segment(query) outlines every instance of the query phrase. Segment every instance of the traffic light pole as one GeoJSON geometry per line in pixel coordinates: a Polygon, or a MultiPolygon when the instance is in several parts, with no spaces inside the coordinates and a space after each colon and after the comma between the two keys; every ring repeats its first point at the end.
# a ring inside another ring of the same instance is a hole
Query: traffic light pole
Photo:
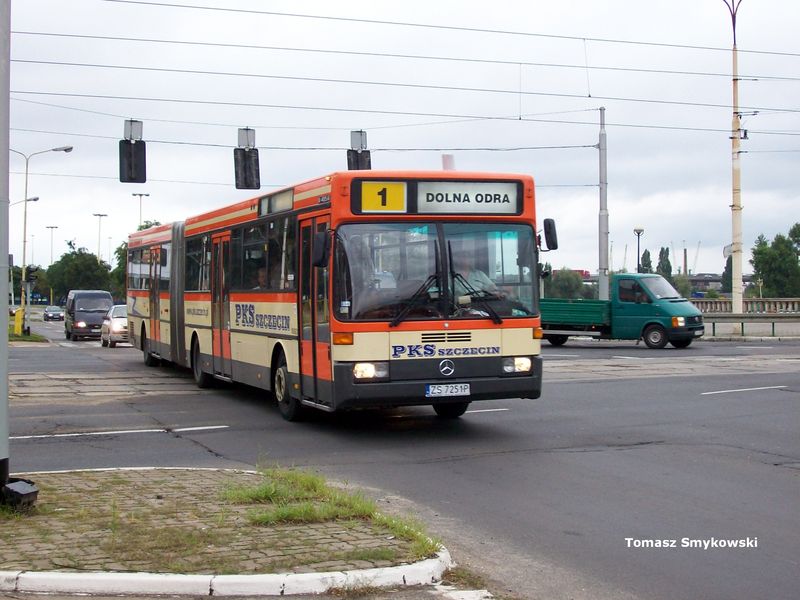
{"type": "MultiPolygon", "coordinates": [[[[9,219],[9,104],[10,78],[10,2],[0,2],[0,214],[0,331],[8,332],[8,289],[9,277],[8,273],[9,219]]],[[[9,356],[8,335],[0,336],[0,489],[4,489],[9,481],[10,470],[9,463],[9,435],[8,360],[9,356]]]]}

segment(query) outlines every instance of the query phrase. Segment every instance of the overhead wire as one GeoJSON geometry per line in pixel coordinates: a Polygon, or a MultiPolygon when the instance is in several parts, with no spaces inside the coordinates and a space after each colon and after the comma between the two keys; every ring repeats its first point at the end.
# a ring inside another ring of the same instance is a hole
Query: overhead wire
{"type": "MultiPolygon", "coordinates": [[[[62,61],[47,61],[12,59],[12,63],[32,64],[137,71],[177,74],[204,75],[257,78],[278,80],[357,85],[364,85],[410,89],[423,89],[439,91],[451,91],[500,94],[525,96],[604,100],[608,101],[696,107],[697,108],[731,108],[728,104],[679,101],[645,98],[633,98],[614,96],[604,96],[550,92],[543,92],[507,89],[477,88],[473,87],[404,83],[385,81],[375,81],[282,75],[186,69],[175,69],[159,67],[143,67],[127,65],[115,65],[95,63],[78,63],[62,61]]],[[[741,106],[741,110],[765,111],[791,113],[799,113],[800,109],[773,107],[741,106]]]]}
{"type": "MultiPolygon", "coordinates": [[[[674,48],[713,51],[730,52],[730,48],[632,40],[551,34],[449,25],[442,25],[350,17],[323,15],[317,15],[225,7],[209,6],[138,0],[102,0],[100,1],[112,3],[195,10],[297,18],[347,22],[363,24],[397,26],[474,33],[482,33],[526,37],[534,37],[578,41],[586,40],[591,42],[674,48]]],[[[759,50],[738,49],[739,54],[746,53],[798,57],[800,53],[793,53],[759,50]]]]}

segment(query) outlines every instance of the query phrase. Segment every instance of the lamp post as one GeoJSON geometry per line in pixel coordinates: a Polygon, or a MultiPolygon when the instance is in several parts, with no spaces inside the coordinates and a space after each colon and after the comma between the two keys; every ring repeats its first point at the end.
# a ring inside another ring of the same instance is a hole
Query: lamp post
{"type": "Polygon", "coordinates": [[[142,223],[142,197],[149,197],[149,193],[132,193],[132,196],[138,196],[139,198],[139,227],[141,227],[142,223]]]}
{"type": "Polygon", "coordinates": [[[98,217],[98,252],[97,254],[98,262],[101,262],[101,228],[102,218],[109,216],[104,213],[95,213],[92,215],[98,217]]]}
{"type": "Polygon", "coordinates": [[[637,273],[641,273],[641,266],[640,243],[640,239],[645,230],[641,227],[637,227],[633,230],[637,238],[637,273]]]}
{"type": "MultiPolygon", "coordinates": [[[[26,271],[27,267],[26,258],[27,242],[26,238],[27,232],[27,203],[34,200],[28,198],[29,161],[30,162],[31,157],[49,152],[63,152],[68,153],[73,150],[73,146],[61,146],[32,153],[28,155],[10,148],[8,150],[23,157],[25,161],[24,196],[22,201],[24,205],[23,214],[23,246],[22,257],[21,280],[21,293],[20,304],[26,323],[28,319],[27,311],[25,311],[25,307],[27,299],[26,286],[26,271]]],[[[37,196],[35,200],[38,200],[37,196]]]]}
{"type": "MultiPolygon", "coordinates": [[[[58,226],[46,226],[46,228],[50,230],[50,261],[49,265],[52,266],[53,264],[53,235],[54,229],[58,228],[58,226]]],[[[50,289],[50,304],[53,305],[53,289],[51,284],[50,289]]]]}

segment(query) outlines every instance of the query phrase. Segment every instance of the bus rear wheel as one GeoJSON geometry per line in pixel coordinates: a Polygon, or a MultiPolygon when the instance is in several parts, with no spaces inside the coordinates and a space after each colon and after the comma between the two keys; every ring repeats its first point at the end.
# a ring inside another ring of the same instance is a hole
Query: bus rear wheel
{"type": "Polygon", "coordinates": [[[143,360],[145,365],[151,367],[158,366],[160,360],[152,354],[150,350],[150,344],[145,332],[143,328],[141,339],[141,346],[143,354],[143,360]]]}
{"type": "Polygon", "coordinates": [[[284,419],[291,422],[300,420],[303,415],[303,408],[299,401],[291,396],[289,385],[289,374],[285,360],[282,356],[275,371],[273,382],[273,393],[275,397],[279,411],[284,419]]]}
{"type": "Polygon", "coordinates": [[[470,403],[468,402],[458,402],[454,403],[440,404],[433,405],[434,411],[436,412],[437,416],[441,418],[452,419],[461,417],[466,411],[470,403]]]}
{"type": "Polygon", "coordinates": [[[192,373],[196,384],[199,388],[207,388],[211,386],[212,382],[212,376],[202,370],[199,343],[195,338],[192,345],[191,358],[192,373]]]}

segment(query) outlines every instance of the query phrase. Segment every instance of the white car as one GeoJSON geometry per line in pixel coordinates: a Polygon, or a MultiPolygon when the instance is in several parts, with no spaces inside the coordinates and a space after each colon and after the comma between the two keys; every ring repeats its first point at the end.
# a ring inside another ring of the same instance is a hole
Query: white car
{"type": "Polygon", "coordinates": [[[114,348],[118,342],[128,342],[128,331],[127,312],[126,305],[113,305],[103,318],[100,337],[102,347],[114,348]]]}

